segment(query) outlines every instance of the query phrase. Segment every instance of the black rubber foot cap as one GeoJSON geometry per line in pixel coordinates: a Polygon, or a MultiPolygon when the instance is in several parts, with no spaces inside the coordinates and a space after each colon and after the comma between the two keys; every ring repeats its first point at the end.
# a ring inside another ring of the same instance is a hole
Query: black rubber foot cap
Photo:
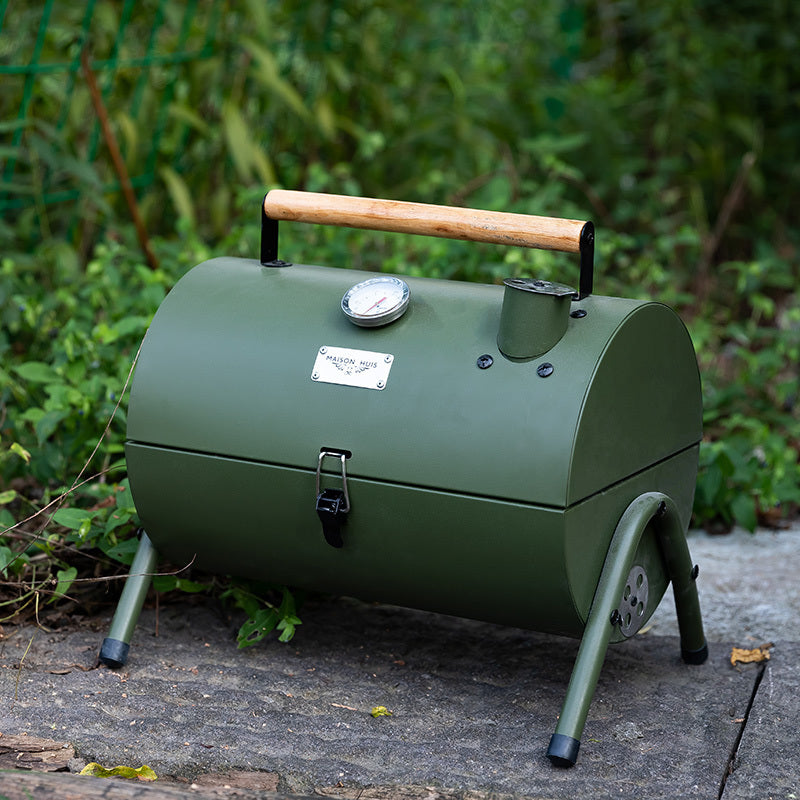
{"type": "Polygon", "coordinates": [[[130,645],[120,640],[109,638],[105,638],[102,644],[99,656],[100,661],[112,668],[118,668],[125,665],[129,653],[130,645]]]}
{"type": "Polygon", "coordinates": [[[554,733],[551,738],[547,753],[547,756],[554,765],[562,767],[572,767],[576,762],[581,741],[562,734],[554,733]]]}
{"type": "Polygon", "coordinates": [[[705,643],[699,650],[690,650],[682,649],[681,653],[683,661],[688,664],[695,665],[703,664],[708,659],[709,652],[707,643],[705,643]]]}

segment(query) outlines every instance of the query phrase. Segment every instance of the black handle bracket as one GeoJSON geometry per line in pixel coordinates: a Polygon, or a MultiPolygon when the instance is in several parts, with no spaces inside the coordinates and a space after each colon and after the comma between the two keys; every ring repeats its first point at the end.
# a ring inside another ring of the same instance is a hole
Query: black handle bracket
{"type": "Polygon", "coordinates": [[[586,222],[581,230],[579,242],[580,262],[579,295],[576,299],[580,300],[592,294],[593,286],[594,256],[594,226],[592,221],[586,222]]]}
{"type": "Polygon", "coordinates": [[[272,219],[266,213],[265,208],[265,204],[262,200],[261,209],[261,231],[260,254],[260,262],[262,266],[271,267],[280,267],[291,266],[291,262],[287,262],[278,258],[278,220],[272,219]]]}

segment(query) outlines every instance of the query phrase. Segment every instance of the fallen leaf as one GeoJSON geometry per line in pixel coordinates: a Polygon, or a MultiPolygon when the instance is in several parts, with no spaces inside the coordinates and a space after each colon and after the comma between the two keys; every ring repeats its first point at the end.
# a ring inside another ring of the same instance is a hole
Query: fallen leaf
{"type": "Polygon", "coordinates": [[[746,649],[733,647],[730,658],[731,663],[734,667],[738,663],[758,663],[770,659],[770,650],[774,645],[770,642],[753,649],[746,649]]]}
{"type": "Polygon", "coordinates": [[[91,762],[82,769],[80,774],[101,778],[119,777],[129,779],[137,779],[141,781],[153,781],[157,780],[156,774],[149,766],[145,765],[138,768],[123,766],[118,766],[111,768],[106,768],[95,762],[91,762]]]}
{"type": "Polygon", "coordinates": [[[371,715],[375,718],[382,716],[391,716],[393,713],[384,706],[376,706],[371,709],[371,715]]]}
{"type": "Polygon", "coordinates": [[[92,506],[87,510],[91,511],[95,511],[112,506],[116,503],[116,498],[113,496],[109,496],[103,500],[92,506]]]}

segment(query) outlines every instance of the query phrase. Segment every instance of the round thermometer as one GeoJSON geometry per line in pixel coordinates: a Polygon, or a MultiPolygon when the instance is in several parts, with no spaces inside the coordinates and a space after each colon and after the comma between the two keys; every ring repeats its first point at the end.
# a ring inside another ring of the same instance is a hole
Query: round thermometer
{"type": "Polygon", "coordinates": [[[399,318],[406,310],[410,297],[409,286],[402,280],[393,276],[379,276],[361,282],[351,287],[342,298],[341,306],[344,313],[351,322],[362,327],[376,327],[390,323],[399,318]]]}

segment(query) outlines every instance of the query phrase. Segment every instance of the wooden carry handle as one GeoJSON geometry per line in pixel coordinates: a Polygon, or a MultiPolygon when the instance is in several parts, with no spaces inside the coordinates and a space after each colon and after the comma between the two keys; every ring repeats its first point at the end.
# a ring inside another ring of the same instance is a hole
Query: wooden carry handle
{"type": "Polygon", "coordinates": [[[569,252],[581,254],[581,274],[580,297],[590,294],[592,286],[594,229],[592,222],[408,202],[286,190],[271,190],[263,200],[261,264],[277,264],[277,221],[294,221],[383,231],[426,235],[436,237],[569,252]]]}

